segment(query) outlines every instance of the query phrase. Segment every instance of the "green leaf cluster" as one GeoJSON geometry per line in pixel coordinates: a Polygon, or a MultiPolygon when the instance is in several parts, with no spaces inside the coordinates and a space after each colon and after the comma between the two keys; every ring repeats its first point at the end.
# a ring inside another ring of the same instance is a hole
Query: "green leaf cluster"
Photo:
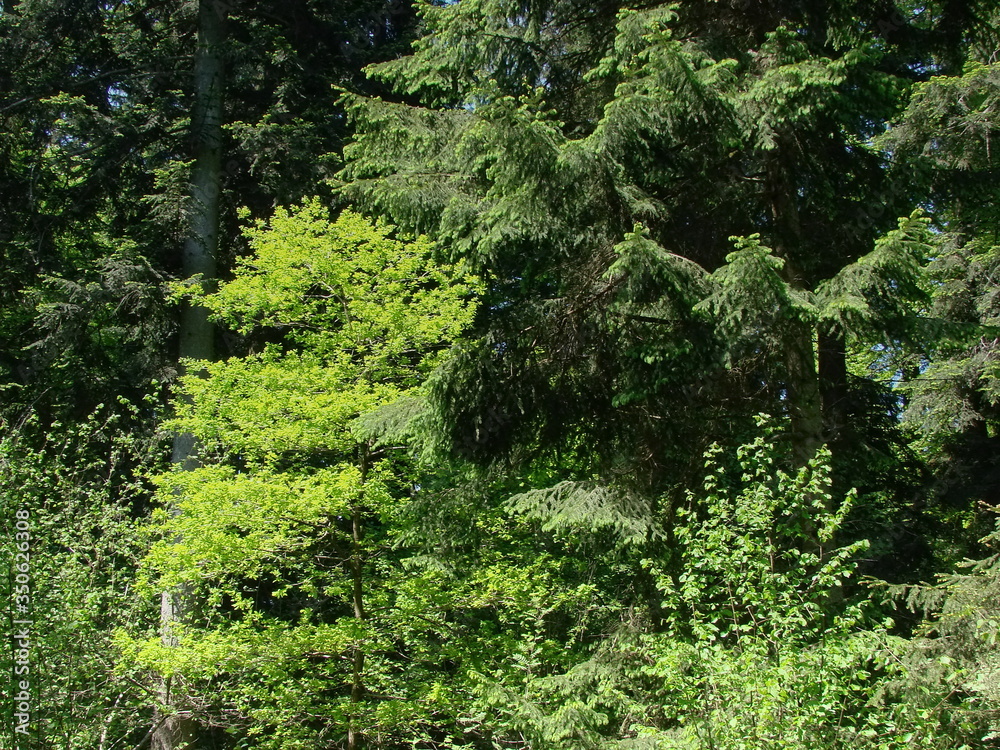
{"type": "Polygon", "coordinates": [[[415,478],[412,460],[393,443],[382,443],[359,420],[402,399],[419,399],[419,384],[469,323],[476,309],[477,280],[435,260],[430,241],[398,237],[393,228],[345,210],[335,219],[315,200],[282,211],[246,231],[253,254],[238,264],[232,278],[202,300],[216,318],[252,341],[256,335],[268,340],[261,352],[217,362],[189,364],[169,427],[192,435],[199,443],[198,466],[178,466],[154,479],[165,509],[156,518],[160,537],[144,560],[145,591],[174,590],[185,598],[186,619],[172,626],[169,641],[122,633],[118,644],[134,663],[183,681],[188,710],[219,717],[229,732],[258,738],[263,747],[290,747],[354,731],[371,737],[417,735],[437,708],[420,697],[438,669],[428,662],[440,630],[419,625],[407,600],[406,577],[392,548],[397,519],[415,478]]]}

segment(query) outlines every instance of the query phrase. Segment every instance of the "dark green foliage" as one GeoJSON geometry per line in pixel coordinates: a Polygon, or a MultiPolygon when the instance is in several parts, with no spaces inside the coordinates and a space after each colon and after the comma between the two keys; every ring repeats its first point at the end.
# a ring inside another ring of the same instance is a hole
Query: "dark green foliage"
{"type": "Polygon", "coordinates": [[[996,459],[997,390],[994,364],[998,321],[995,277],[998,217],[995,208],[995,161],[990,144],[997,127],[994,103],[997,95],[996,65],[970,62],[962,75],[938,76],[918,86],[900,122],[885,136],[886,144],[897,152],[898,170],[913,174],[934,207],[941,245],[928,269],[932,292],[928,311],[937,324],[936,334],[913,348],[893,352],[892,365],[900,373],[907,399],[903,422],[914,430],[916,447],[935,470],[933,511],[950,531],[937,541],[938,553],[952,561],[981,554],[974,541],[988,530],[992,522],[977,507],[977,500],[992,501],[998,481],[996,459]]]}
{"type": "MultiPolygon", "coordinates": [[[[124,305],[98,310],[102,303],[81,304],[80,288],[96,279],[119,254],[140,270],[132,282],[145,278],[144,352],[126,342],[100,366],[112,380],[128,380],[142,394],[145,380],[162,376],[176,357],[176,345],[160,304],[159,277],[181,274],[180,244],[187,231],[193,144],[190,137],[197,3],[68,3],[44,1],[9,5],[0,15],[0,121],[3,133],[0,137],[0,257],[5,272],[0,297],[3,313],[2,378],[22,389],[17,403],[44,406],[60,414],[77,406],[85,412],[104,398],[104,375],[51,389],[47,380],[60,378],[53,355],[35,356],[29,349],[40,337],[36,329],[68,331],[81,328],[134,329],[137,309],[127,294],[124,305]]],[[[276,204],[311,195],[330,173],[346,133],[344,118],[332,112],[333,85],[365,90],[361,66],[396,53],[414,23],[408,2],[372,2],[317,9],[306,3],[240,3],[230,7],[227,45],[226,132],[222,161],[222,264],[242,252],[235,211],[247,205],[257,215],[267,215],[276,204]]]]}
{"type": "MultiPolygon", "coordinates": [[[[937,584],[898,588],[894,592],[911,610],[922,613],[927,619],[905,655],[910,668],[909,679],[901,685],[905,695],[925,695],[944,683],[950,687],[949,700],[960,707],[960,714],[968,732],[988,743],[1000,738],[1000,698],[998,674],[1000,670],[1000,651],[997,637],[1000,594],[1000,557],[994,553],[982,559],[962,563],[956,572],[940,575],[937,584]]],[[[996,547],[999,533],[995,531],[982,540],[991,553],[996,547]]]]}
{"type": "MultiPolygon", "coordinates": [[[[858,295],[873,294],[872,272],[886,289],[891,271],[882,266],[865,275],[840,273],[872,248],[874,226],[856,223],[858,205],[872,200],[886,180],[878,152],[862,146],[897,109],[906,84],[903,70],[891,71],[878,50],[846,35],[836,15],[824,34],[818,17],[791,7],[784,21],[721,6],[712,23],[692,6],[595,7],[586,12],[566,4],[467,3],[424,10],[430,34],[413,56],[372,69],[406,95],[423,93],[426,107],[346,97],[360,134],[347,152],[345,193],[379,208],[410,227],[432,228],[449,249],[482,273],[489,287],[475,342],[442,380],[437,399],[459,451],[479,460],[515,453],[517,444],[571,445],[578,439],[606,450],[597,469],[603,472],[632,456],[650,456],[638,473],[660,488],[705,445],[706,436],[722,437],[748,421],[755,408],[779,409],[785,392],[805,457],[824,440],[818,371],[811,352],[817,314],[798,310],[827,278],[858,295]],[[774,249],[773,292],[797,303],[774,308],[763,279],[726,266],[730,236],[755,233],[774,249]],[[773,320],[747,326],[748,345],[733,341],[735,319],[749,314],[743,303],[753,296],[773,320]],[[702,280],[715,271],[725,290],[727,273],[747,288],[724,299],[702,280]],[[506,31],[480,43],[470,31],[473,18],[504,24],[506,31]],[[488,422],[494,423],[491,448],[477,449],[488,422]],[[499,381],[505,387],[479,393],[476,383],[499,381]],[[763,332],[775,345],[755,344],[754,331],[763,332]],[[453,81],[451,97],[442,98],[440,83],[453,81]],[[790,19],[804,13],[801,33],[790,19]]],[[[827,312],[824,317],[841,338],[858,331],[861,321],[827,312]]],[[[827,430],[837,421],[832,404],[826,414],[827,430]]],[[[843,376],[832,386],[850,388],[843,376]]]]}

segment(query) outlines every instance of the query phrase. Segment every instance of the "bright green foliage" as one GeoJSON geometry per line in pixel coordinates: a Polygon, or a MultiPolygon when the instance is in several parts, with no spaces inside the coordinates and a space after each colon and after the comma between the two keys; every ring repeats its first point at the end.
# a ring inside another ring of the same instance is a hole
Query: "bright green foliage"
{"type": "Polygon", "coordinates": [[[850,511],[851,499],[832,496],[828,454],[822,453],[794,474],[784,471],[771,426],[762,428],[764,435],[730,455],[715,446],[705,455],[703,486],[688,493],[687,504],[675,511],[674,545],[666,557],[646,558],[641,564],[655,573],[663,602],[663,624],[650,630],[636,614],[622,621],[617,632],[598,643],[590,657],[564,672],[530,679],[523,694],[496,684],[487,692],[502,722],[537,748],[630,748],[762,750],[853,747],[880,750],[910,748],[919,736],[919,747],[951,747],[952,737],[942,731],[943,711],[924,708],[945,699],[948,690],[933,685],[921,700],[898,701],[890,691],[894,680],[909,674],[892,653],[905,646],[870,615],[871,605],[846,600],[842,590],[868,543],[837,544],[836,537],[850,511]]]}
{"type": "Polygon", "coordinates": [[[737,450],[737,464],[729,469],[720,461],[721,448],[713,448],[706,456],[706,477],[700,491],[688,493],[687,506],[676,509],[676,576],[660,580],[667,610],[674,613],[667,630],[678,638],[690,632],[697,641],[723,641],[738,646],[745,635],[793,645],[796,637],[810,638],[826,618],[832,625],[837,619],[830,595],[853,572],[854,560],[868,545],[863,540],[841,548],[831,544],[850,509],[851,497],[836,502],[832,496],[827,452],[792,475],[774,464],[779,456],[765,445],[774,438],[772,432],[737,450]]]}
{"type": "Polygon", "coordinates": [[[185,387],[195,404],[179,404],[179,415],[172,425],[195,435],[208,451],[218,451],[222,456],[256,465],[273,463],[284,455],[317,451],[332,452],[336,455],[348,454],[357,441],[346,429],[353,418],[393,399],[400,391],[392,386],[360,382],[349,389],[343,389],[344,377],[342,369],[328,366],[322,359],[310,354],[289,353],[284,355],[272,350],[262,354],[205,365],[206,380],[191,378],[185,387]]]}
{"type": "MultiPolygon", "coordinates": [[[[865,728],[865,704],[875,696],[874,659],[883,635],[866,620],[861,609],[844,601],[840,590],[867,542],[838,546],[834,537],[849,512],[852,499],[832,497],[828,454],[822,453],[794,474],[783,471],[769,429],[764,435],[737,451],[735,463],[715,447],[706,454],[704,483],[700,490],[689,492],[687,507],[678,508],[674,573],[659,580],[669,615],[663,636],[647,639],[652,664],[641,672],[663,681],[661,728],[682,747],[754,748],[835,747],[849,738],[863,746],[856,734],[865,728]]],[[[905,747],[903,740],[885,747],[905,747]]]]}
{"type": "Polygon", "coordinates": [[[145,560],[149,586],[183,589],[189,616],[174,630],[179,646],[122,637],[121,645],[134,660],[186,684],[188,708],[266,747],[299,747],[301,743],[334,742],[349,730],[379,743],[420,733],[438,704],[422,702],[437,671],[433,639],[439,631],[412,618],[429,616],[407,603],[407,585],[391,545],[414,468],[392,445],[380,446],[361,429],[358,417],[419,394],[416,387],[469,321],[475,309],[475,281],[433,260],[429,241],[398,239],[393,230],[346,211],[333,221],[316,200],[276,214],[247,232],[254,253],[236,267],[234,279],[203,300],[217,318],[245,335],[280,336],[282,344],[268,344],[262,353],[199,366],[203,372],[186,377],[172,428],[193,434],[202,446],[201,467],[162,474],[156,479],[160,495],[172,508],[158,517],[162,537],[145,560]]]}
{"type": "Polygon", "coordinates": [[[256,327],[273,327],[286,332],[286,338],[318,357],[345,379],[384,384],[413,385],[435,366],[442,343],[453,340],[470,319],[468,300],[473,288],[466,282],[455,281],[453,268],[432,263],[432,245],[423,237],[407,243],[392,238],[390,226],[376,225],[347,210],[334,222],[326,218],[326,211],[315,199],[293,212],[279,209],[266,225],[262,222],[247,233],[253,256],[237,264],[236,277],[206,302],[221,321],[246,334],[256,327]]]}
{"type": "MultiPolygon", "coordinates": [[[[124,414],[136,419],[149,404],[120,403],[114,408],[102,407],[77,424],[39,427],[37,419],[30,417],[15,425],[0,421],[0,526],[3,530],[0,545],[0,597],[5,627],[13,627],[12,620],[29,620],[28,675],[15,675],[9,629],[6,646],[0,653],[5,696],[12,697],[21,679],[28,680],[31,711],[28,739],[33,747],[131,747],[141,742],[151,723],[151,710],[139,671],[119,657],[111,637],[116,628],[148,626],[151,614],[133,586],[141,559],[148,546],[145,514],[150,492],[139,475],[161,465],[159,444],[138,430],[129,431],[124,414]],[[16,576],[26,567],[27,593],[16,576]]],[[[0,747],[9,748],[14,733],[10,709],[3,715],[0,747]]]]}
{"type": "Polygon", "coordinates": [[[261,223],[247,233],[255,253],[236,268],[236,277],[203,301],[218,319],[245,334],[270,330],[282,337],[290,349],[269,346],[260,354],[204,365],[208,378],[188,377],[185,388],[192,402],[179,404],[175,428],[194,434],[208,450],[222,451],[228,458],[259,465],[312,452],[335,456],[350,455],[361,437],[350,429],[352,420],[397,400],[428,373],[473,314],[474,281],[453,278],[452,268],[432,262],[430,243],[422,238],[409,242],[393,239],[391,227],[375,226],[358,215],[346,211],[334,223],[315,200],[293,211],[279,210],[268,225],[261,223]]]}
{"type": "MultiPolygon", "coordinates": [[[[186,583],[192,571],[198,571],[198,580],[210,582],[219,596],[227,595],[239,610],[253,606],[238,590],[241,580],[281,575],[281,566],[291,557],[310,544],[309,527],[323,526],[329,517],[349,515],[352,504],[362,500],[368,508],[384,504],[384,497],[379,497],[380,482],[370,480],[362,487],[358,470],[349,464],[333,469],[321,469],[304,476],[260,470],[252,474],[240,473],[226,466],[211,466],[164,476],[159,483],[165,496],[177,495],[177,517],[169,522],[169,529],[185,541],[175,545],[169,540],[154,547],[147,562],[161,573],[160,583],[170,588],[186,583]]],[[[315,589],[316,581],[299,583],[315,589]]]]}

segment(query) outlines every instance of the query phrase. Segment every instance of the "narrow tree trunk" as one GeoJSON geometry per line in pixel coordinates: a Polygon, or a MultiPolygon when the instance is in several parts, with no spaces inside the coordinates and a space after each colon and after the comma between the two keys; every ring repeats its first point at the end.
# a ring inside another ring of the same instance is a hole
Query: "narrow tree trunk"
{"type": "MultiPolygon", "coordinates": [[[[182,256],[182,271],[185,278],[197,277],[204,290],[210,290],[216,276],[216,260],[219,241],[219,196],[220,190],[224,79],[223,55],[225,4],[222,0],[200,0],[198,14],[198,40],[194,69],[194,97],[191,126],[192,149],[195,160],[191,184],[190,225],[182,256]]],[[[214,331],[206,309],[197,303],[188,303],[182,309],[179,330],[179,359],[183,360],[212,360],[214,331]]],[[[197,723],[188,712],[179,711],[160,718],[151,738],[151,750],[180,750],[195,746],[197,739],[197,723]]],[[[172,590],[161,594],[161,628],[163,643],[168,646],[177,646],[171,627],[184,616],[186,594],[185,590],[172,590]]],[[[196,441],[191,434],[180,434],[174,438],[172,460],[186,471],[198,466],[196,441]]],[[[176,698],[176,680],[163,679],[159,699],[173,711],[179,708],[176,698]]]]}

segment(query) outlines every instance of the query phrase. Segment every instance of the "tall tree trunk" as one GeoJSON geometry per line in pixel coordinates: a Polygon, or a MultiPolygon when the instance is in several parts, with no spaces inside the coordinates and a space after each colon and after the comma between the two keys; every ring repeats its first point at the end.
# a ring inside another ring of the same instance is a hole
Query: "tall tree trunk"
{"type": "MultiPolygon", "coordinates": [[[[189,232],[183,250],[183,273],[186,278],[200,275],[202,287],[208,290],[213,286],[216,274],[216,260],[219,242],[219,201],[221,180],[224,90],[223,46],[226,5],[222,0],[200,0],[198,40],[194,69],[195,89],[191,127],[191,141],[195,162],[192,176],[189,232]]],[[[188,304],[182,310],[179,357],[203,360],[212,359],[214,352],[213,342],[214,332],[206,308],[197,304],[188,304]]],[[[184,446],[185,451],[190,452],[190,446],[184,446]]]]}
{"type": "MultiPolygon", "coordinates": [[[[182,256],[182,271],[185,278],[198,277],[203,288],[210,291],[216,276],[216,260],[219,241],[219,201],[221,178],[224,88],[223,46],[226,5],[222,0],[200,0],[198,14],[198,39],[194,68],[194,98],[191,122],[191,139],[194,164],[190,192],[190,225],[182,256]]],[[[196,303],[187,303],[182,310],[179,331],[179,358],[183,360],[211,360],[214,353],[214,331],[206,308],[196,303]]],[[[151,738],[151,750],[179,750],[196,745],[197,724],[190,714],[178,710],[160,718],[151,738]]],[[[172,590],[161,594],[161,624],[163,643],[169,647],[177,644],[171,631],[174,624],[182,619],[185,608],[185,590],[172,590]]],[[[172,460],[188,471],[198,466],[196,442],[192,434],[179,434],[174,438],[172,460]]],[[[162,681],[160,700],[172,710],[180,709],[173,691],[178,686],[169,678],[162,681]]]]}
{"type": "MultiPolygon", "coordinates": [[[[786,391],[794,456],[798,465],[805,465],[825,443],[822,410],[822,397],[815,351],[816,333],[814,326],[795,322],[790,326],[788,339],[785,343],[785,357],[786,391]]],[[[767,171],[768,187],[774,231],[774,250],[784,261],[785,279],[790,286],[799,290],[808,289],[808,281],[794,261],[793,252],[802,246],[802,232],[796,199],[796,187],[781,155],[791,146],[784,145],[769,161],[767,171]]]]}
{"type": "Polygon", "coordinates": [[[788,402],[793,455],[798,465],[803,466],[811,460],[824,443],[824,427],[822,413],[822,400],[814,350],[815,335],[812,326],[796,325],[795,336],[785,344],[785,365],[787,381],[786,385],[788,402]]]}

